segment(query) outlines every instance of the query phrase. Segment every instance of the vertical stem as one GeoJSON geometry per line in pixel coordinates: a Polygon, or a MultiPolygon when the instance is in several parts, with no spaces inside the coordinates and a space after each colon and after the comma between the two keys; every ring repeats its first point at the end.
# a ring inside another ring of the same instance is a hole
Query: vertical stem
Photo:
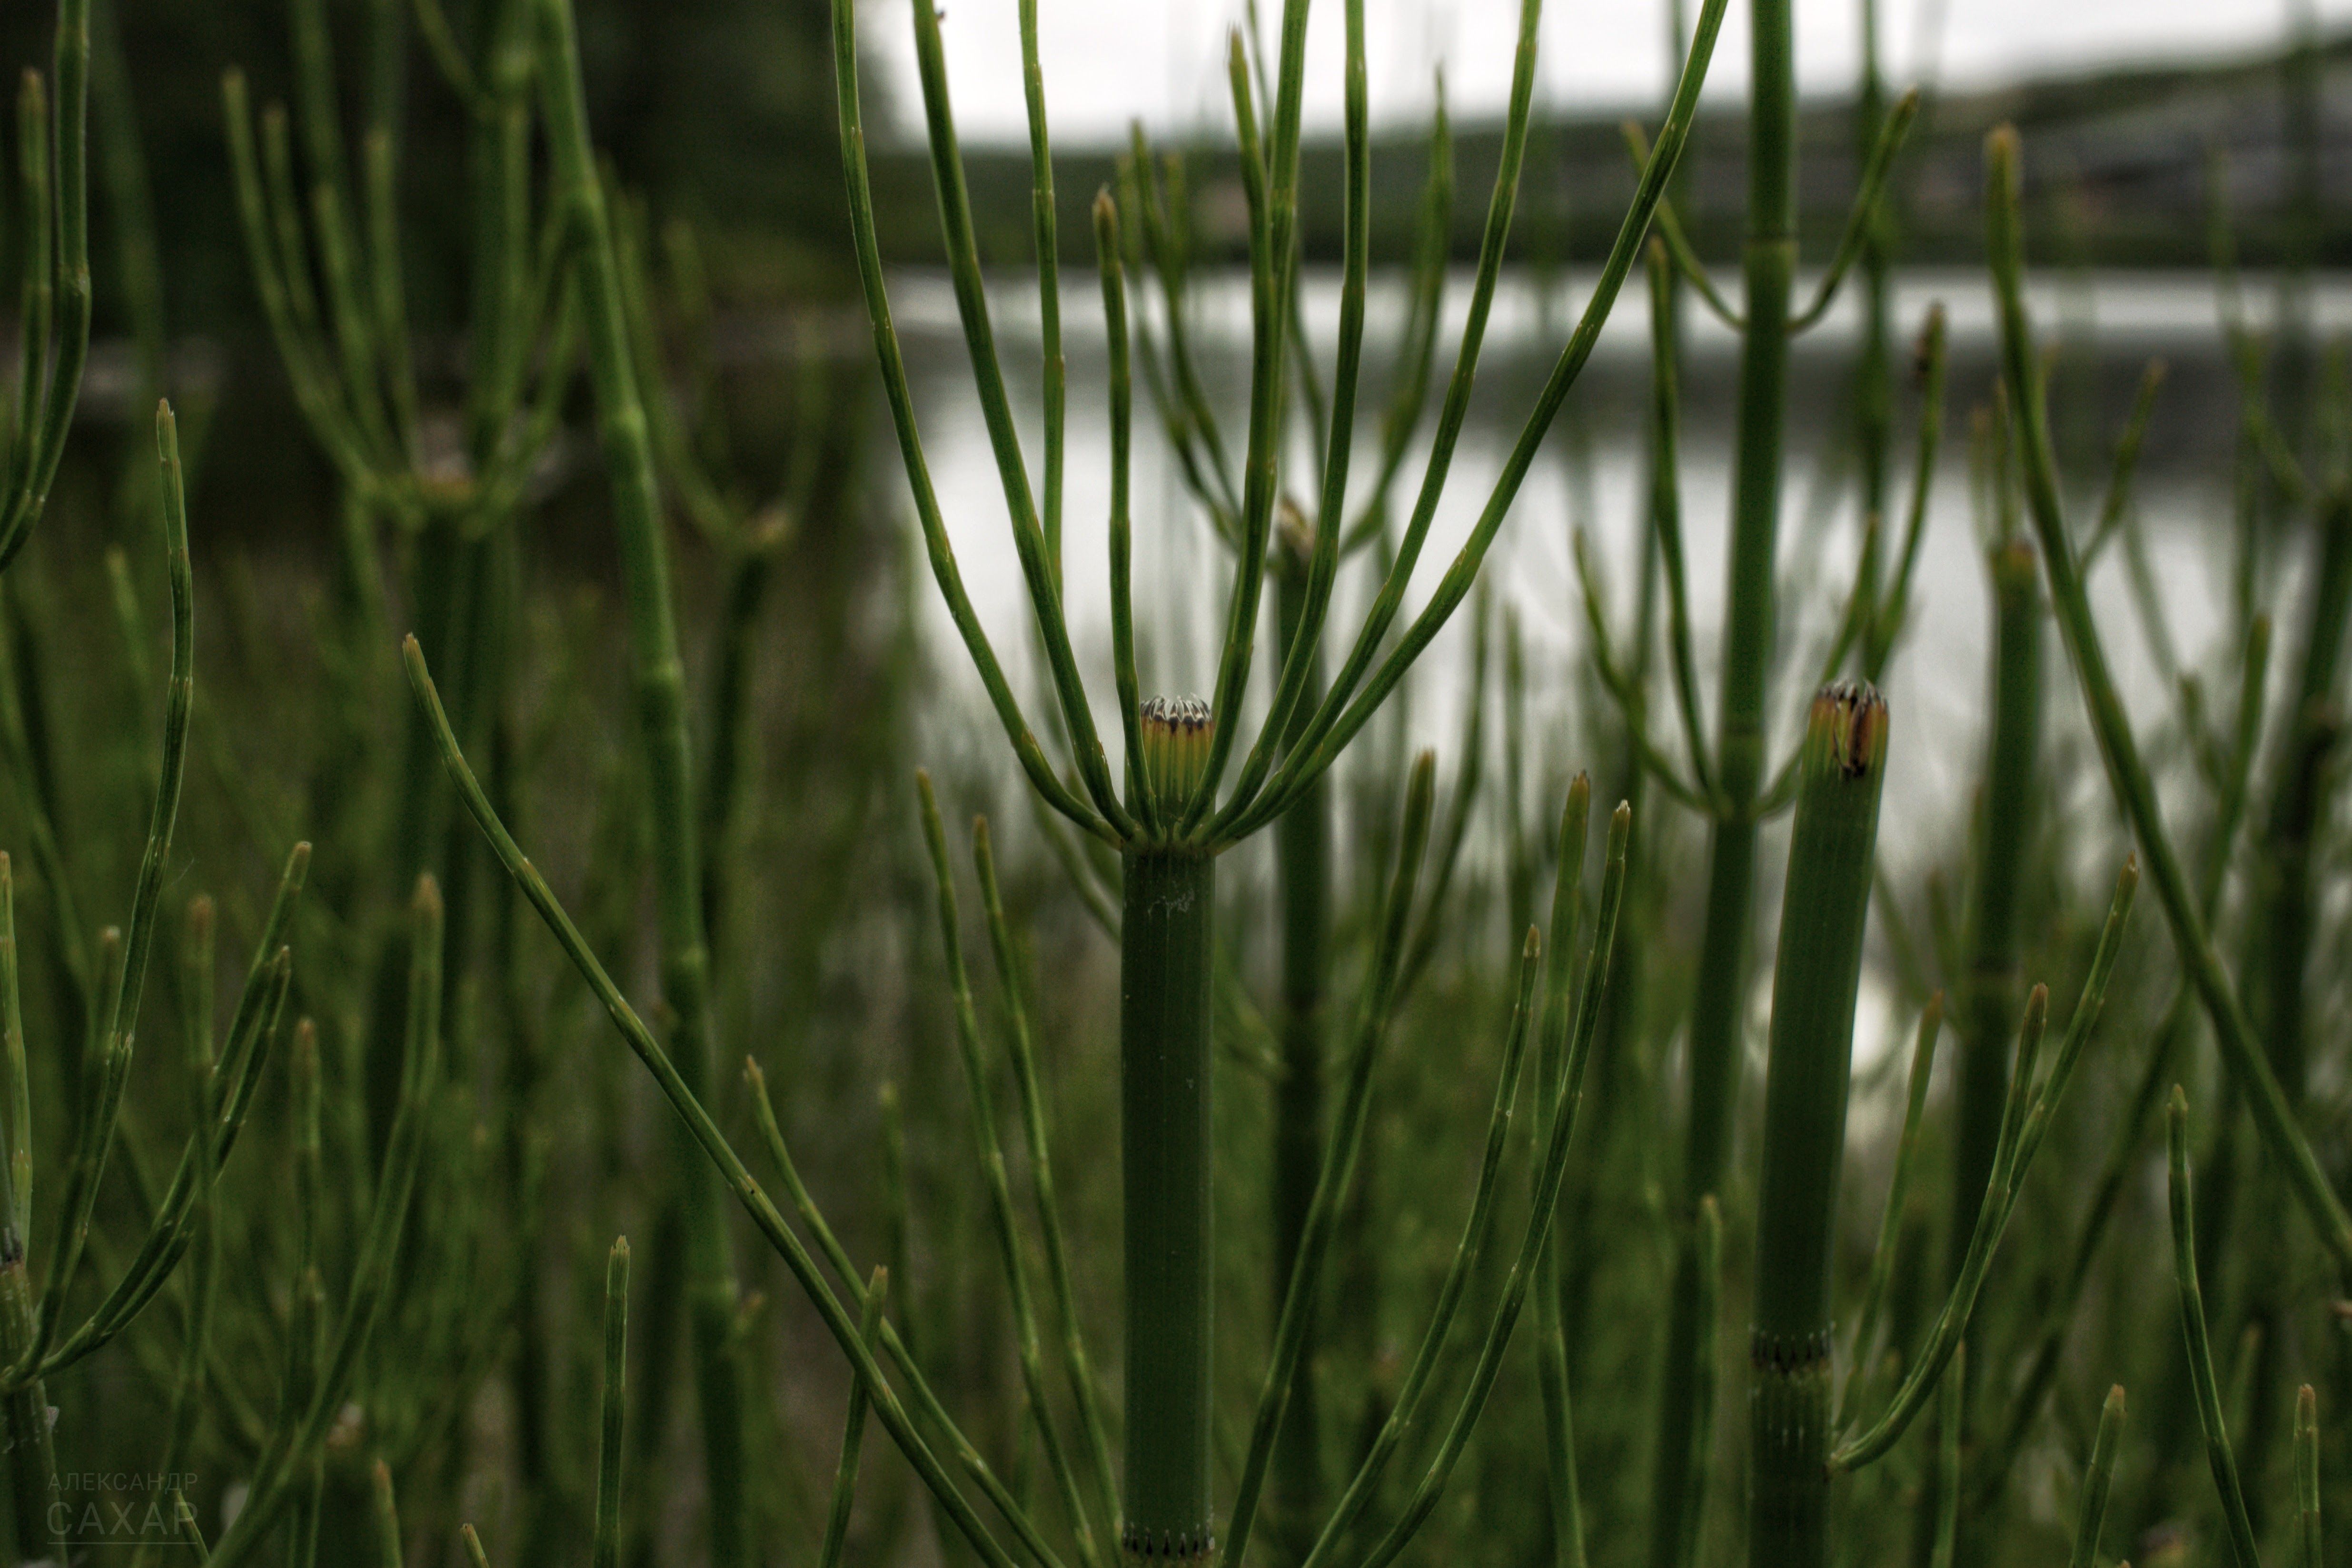
{"type": "Polygon", "coordinates": [[[1689,1045],[1691,1068],[1680,1247],[1671,1306],[1654,1479],[1652,1563],[1665,1568],[1679,1546],[1676,1515],[1694,1457],[1690,1441],[1696,1387],[1694,1362],[1712,1338],[1697,1319],[1698,1268],[1689,1218],[1700,1195],[1720,1191],[1736,1097],[1758,828],[1753,813],[1762,770],[1766,679],[1774,644],[1775,583],[1790,287],[1795,258],[1795,84],[1791,0],[1751,0],[1751,87],[1745,308],[1717,756],[1720,814],[1713,827],[1706,922],[1696,978],[1689,1045]]]}
{"type": "Polygon", "coordinates": [[[1032,205],[1038,274],[1045,426],[1041,519],[1044,542],[1057,589],[1060,582],[1066,429],[1066,375],[1062,347],[1056,203],[1039,54],[1036,0],[1021,0],[1019,20],[1024,64],[1024,100],[1032,148],[1032,205]]]}
{"type": "MultiPolygon", "coordinates": [[[[1946,1279],[1957,1282],[1968,1254],[1975,1217],[1991,1177],[2009,1089],[2009,1047],[2020,1001],[2020,909],[2034,828],[2042,691],[2042,616],[2038,560],[2030,542],[2016,534],[2008,501],[2012,488],[2001,481],[2004,535],[1987,558],[1993,606],[1990,730],[1979,799],[1979,861],[1972,880],[1967,969],[1958,987],[1958,1120],[1946,1279]]],[[[1970,1405],[1972,1363],[1962,1362],[1955,1373],[1965,1381],[1937,1414],[1967,1422],[1970,1405]]],[[[1937,1498],[1918,1514],[1916,1539],[1923,1546],[1943,1529],[1941,1511],[1958,1500],[1937,1498]]],[[[1995,1533],[1991,1521],[1971,1519],[1970,1542],[1995,1533]]],[[[1930,1472],[1930,1490],[1942,1484],[1940,1470],[1930,1472]]],[[[1982,1562],[1980,1549],[1966,1561],[1982,1562]]]]}
{"type": "MultiPolygon", "coordinates": [[[[5,1420],[12,1449],[10,1463],[17,1531],[17,1549],[25,1562],[37,1561],[47,1554],[49,1544],[43,1531],[44,1513],[55,1497],[56,1458],[44,1385],[37,1380],[6,1396],[5,1420]]],[[[0,1349],[14,1354],[33,1342],[33,1314],[25,1263],[21,1254],[0,1262],[0,1349]]]]}
{"type": "Polygon", "coordinates": [[[2336,693],[2352,602],[2352,502],[2338,500],[2328,504],[2319,521],[2319,559],[2306,626],[2300,677],[2279,746],[2270,816],[2263,847],[2263,961],[2256,969],[2252,1008],[2274,1070],[2290,1100],[2301,1100],[2305,1069],[2305,984],[2314,942],[2313,837],[2326,809],[2326,773],[2344,726],[2336,693]]]}
{"type": "Polygon", "coordinates": [[[1780,1568],[1815,1568],[1829,1562],[1832,1266],[1855,1007],[1886,746],[1886,710],[1874,690],[1861,687],[1826,689],[1814,701],[1805,740],[1775,973],[1758,1213],[1750,1372],[1751,1456],[1749,1545],[1752,1561],[1780,1568]]]}
{"type": "MultiPolygon", "coordinates": [[[[1274,1257],[1273,1301],[1277,1312],[1288,1292],[1292,1268],[1320,1173],[1324,1137],[1324,987],[1328,936],[1331,869],[1330,784],[1328,775],[1318,777],[1274,826],[1282,936],[1279,1026],[1282,1074],[1276,1090],[1271,1194],[1274,1257]]],[[[1313,1527],[1322,1499],[1319,1408],[1316,1395],[1314,1329],[1310,1314],[1274,1456],[1274,1523],[1278,1539],[1313,1527]]],[[[1308,612],[1307,542],[1286,525],[1278,542],[1277,607],[1281,643],[1287,649],[1308,612]]],[[[1321,698],[1320,658],[1313,656],[1313,667],[1292,718],[1290,739],[1297,740],[1321,698]]]]}
{"type": "MultiPolygon", "coordinates": [[[[1864,231],[1859,269],[1863,293],[1862,340],[1854,378],[1854,437],[1864,520],[1883,518],[1889,487],[1892,415],[1888,350],[1891,294],[1888,204],[1885,198],[1872,204],[1864,231]]],[[[1867,166],[1886,121],[1884,86],[1880,72],[1878,42],[1881,0],[1861,0],[1861,68],[1855,109],[1854,152],[1857,168],[1867,166]]],[[[1875,561],[1866,582],[1877,583],[1875,561]]]]}
{"type": "MultiPolygon", "coordinates": [[[[541,87],[554,176],[577,240],[573,257],[588,333],[601,435],[609,472],[627,605],[637,702],[650,792],[663,996],[672,1017],[670,1055],[686,1089],[698,1099],[708,1097],[713,1076],[707,1025],[709,977],[684,685],[650,438],[629,346],[604,193],[592,152],[569,0],[540,0],[541,87]]],[[[686,1280],[700,1411],[711,1563],[728,1568],[743,1561],[745,1507],[739,1388],[730,1349],[735,1299],[723,1184],[682,1122],[677,1128],[677,1173],[686,1233],[686,1280]]]]}
{"type": "Polygon", "coordinates": [[[2116,1454],[2126,1416],[2126,1399],[2123,1385],[2112,1385],[2103,1407],[2093,1450],[2084,1476],[2074,1544],[2069,1562],[2070,1568],[2095,1568],[2098,1540],[2104,1524],[2116,1454]]]}
{"type": "Polygon", "coordinates": [[[2019,905],[2032,827],[2041,709],[2042,619],[2038,560],[2031,543],[2019,537],[1994,547],[1990,562],[1994,609],[1990,732],[1981,791],[1982,833],[1971,908],[1969,966],[1959,1015],[1958,1109],[1950,1268],[1956,1274],[1990,1175],[2008,1094],[2009,1044],[2014,1028],[2020,955],[2019,905]]]}
{"type": "MultiPolygon", "coordinates": [[[[1548,1236],[1535,1282],[1538,1341],[1538,1382],[1543,1411],[1553,1562],[1559,1568],[1582,1568],[1585,1559],[1581,1510],[1575,1463],[1574,1429],[1568,1352],[1562,1328],[1562,1289],[1568,1247],[1576,1237],[1548,1236]]],[[[1590,779],[1580,773],[1570,784],[1559,830],[1556,879],[1548,942],[1544,1005],[1538,1037],[1538,1082],[1547,1087],[1536,1104],[1534,1137],[1537,1147],[1548,1147],[1554,1121],[1565,1109],[1551,1099],[1549,1089],[1564,1069],[1576,1010],[1574,952],[1591,794],[1590,779]]],[[[1606,974],[1595,973],[1586,983],[1606,983],[1606,974]]]]}
{"type": "Polygon", "coordinates": [[[594,1568],[616,1568],[619,1559],[621,1481],[624,1430],[626,1409],[625,1386],[628,1282],[632,1253],[625,1237],[617,1237],[609,1253],[604,1314],[604,1356],[592,1562],[594,1568]]]}
{"type": "Polygon", "coordinates": [[[2187,1103],[2183,1090],[2176,1084],[2168,1107],[2168,1188],[2179,1313],[2198,1413],[2213,1482],[2221,1504],[2234,1561],[2240,1568],[2259,1568],[2260,1561],[2231,1443],[2224,1423],[2220,1389],[2212,1360],[2196,1258],[2191,1173],[2188,1153],[2187,1103]]]}
{"type": "Polygon", "coordinates": [[[1214,860],[1195,848],[1139,846],[1125,855],[1121,991],[1121,1088],[1127,1316],[1125,1513],[1121,1553],[1129,1561],[1208,1563],[1214,1553],[1211,1475],[1211,1020],[1214,860]]]}

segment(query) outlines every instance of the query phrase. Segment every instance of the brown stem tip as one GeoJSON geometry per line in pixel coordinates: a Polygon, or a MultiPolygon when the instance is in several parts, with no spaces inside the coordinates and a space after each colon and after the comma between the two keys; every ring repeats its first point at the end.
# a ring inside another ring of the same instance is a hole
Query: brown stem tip
{"type": "Polygon", "coordinates": [[[1885,700],[1869,682],[1843,682],[1823,687],[1816,694],[1810,711],[1805,746],[1807,772],[1817,773],[1832,769],[1846,778],[1861,778],[1884,767],[1889,715],[1885,700]]]}
{"type": "Polygon", "coordinates": [[[1189,800],[1204,774],[1215,731],[1215,719],[1208,703],[1197,696],[1189,695],[1172,698],[1156,697],[1145,700],[1140,708],[1142,750],[1146,773],[1156,795],[1163,801],[1179,804],[1189,800]]]}

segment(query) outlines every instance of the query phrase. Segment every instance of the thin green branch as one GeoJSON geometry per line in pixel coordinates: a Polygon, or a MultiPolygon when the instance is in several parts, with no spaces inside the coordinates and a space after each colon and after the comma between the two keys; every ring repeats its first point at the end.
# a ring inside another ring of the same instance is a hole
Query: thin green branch
{"type": "Polygon", "coordinates": [[[2168,833],[2158,801],[2111,674],[2064,522],[2043,401],[2022,294],[2023,268],[2016,133],[2004,127],[1988,138],[1988,245],[2001,326],[2004,373],[2023,445],[2028,506],[2042,548],[2052,596],[2113,788],[2141,844],[2180,958],[2210,1017],[2217,1043],[2273,1157],[2279,1161],[2322,1241],[2339,1263],[2352,1268],[2352,1224],[2293,1115],[2210,938],[2184,868],[2168,833]]]}
{"type": "Polygon", "coordinates": [[[2240,1568],[2259,1568],[2260,1560],[2232,1448],[2223,1418],[2221,1400],[2207,1332],[2206,1316],[2197,1268],[2185,1093],[2176,1085],[2167,1108],[2168,1188],[2174,1263],[2181,1323],[2200,1424],[2204,1436],[2209,1465],[2222,1507],[2234,1558],[2240,1568]]]}

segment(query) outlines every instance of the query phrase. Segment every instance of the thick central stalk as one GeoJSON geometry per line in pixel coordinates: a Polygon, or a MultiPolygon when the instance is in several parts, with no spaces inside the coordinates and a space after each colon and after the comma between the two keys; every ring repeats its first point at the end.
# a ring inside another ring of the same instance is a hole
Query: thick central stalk
{"type": "Polygon", "coordinates": [[[1129,1561],[1206,1563],[1214,1553],[1210,1436],[1212,1341],[1211,1026],[1214,859],[1197,848],[1147,846],[1130,849],[1125,858],[1121,994],[1121,1131],[1125,1199],[1126,1371],[1126,1458],[1122,1556],[1129,1561]]]}
{"type": "Polygon", "coordinates": [[[1775,972],[1758,1209],[1750,1380],[1750,1562],[1780,1568],[1820,1568],[1829,1561],[1832,1267],[1856,1003],[1885,758],[1886,710],[1869,687],[1825,689],[1814,700],[1805,738],[1775,972]]]}

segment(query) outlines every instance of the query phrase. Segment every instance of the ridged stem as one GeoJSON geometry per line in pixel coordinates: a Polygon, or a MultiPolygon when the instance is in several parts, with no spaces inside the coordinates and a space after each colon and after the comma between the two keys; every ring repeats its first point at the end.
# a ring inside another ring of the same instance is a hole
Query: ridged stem
{"type": "MultiPolygon", "coordinates": [[[[625,593],[641,737],[649,784],[663,997],[671,1016],[671,1058],[690,1092],[708,1096],[714,1073],[708,1028],[709,971],[684,683],[651,443],[630,347],[604,196],[591,145],[570,0],[540,0],[541,93],[555,179],[574,233],[573,267],[583,302],[602,441],[610,479],[625,593]]],[[[682,1126],[675,1142],[677,1177],[687,1235],[687,1279],[700,1414],[711,1562],[730,1568],[744,1559],[745,1498],[740,1395],[730,1343],[736,1296],[722,1184],[682,1126]]]]}
{"type": "Polygon", "coordinates": [[[1851,1064],[1852,1037],[1885,770],[1888,715],[1875,691],[1862,687],[1827,689],[1815,699],[1806,731],[1775,973],[1758,1209],[1750,1383],[1751,1429],[1749,1544],[1752,1561],[1782,1568],[1808,1568],[1829,1561],[1832,1263],[1851,1064]]]}
{"type": "Polygon", "coordinates": [[[1121,934],[1121,1133],[1125,1218],[1126,1372],[1126,1455],[1121,1547],[1126,1561],[1207,1563],[1215,1555],[1211,1474],[1212,1226],[1210,1181],[1212,1148],[1211,1041],[1214,859],[1193,849],[1146,847],[1126,854],[1121,934]]]}
{"type": "Polygon", "coordinates": [[[1654,1473],[1651,1558],[1654,1568],[1669,1568],[1679,1547],[1678,1510],[1695,1457],[1690,1442],[1698,1380],[1693,1363],[1712,1337],[1696,1317],[1699,1278],[1691,1216],[1700,1195],[1721,1191],[1737,1089],[1752,907],[1757,827],[1753,810],[1762,773],[1767,673],[1771,663],[1777,611],[1775,574],[1785,410],[1790,300],[1796,255],[1794,43],[1790,0],[1751,0],[1751,70],[1744,313],[1714,782],[1721,803],[1712,831],[1705,925],[1695,983],[1689,1040],[1690,1079],[1676,1270],[1671,1301],[1654,1473]]]}

